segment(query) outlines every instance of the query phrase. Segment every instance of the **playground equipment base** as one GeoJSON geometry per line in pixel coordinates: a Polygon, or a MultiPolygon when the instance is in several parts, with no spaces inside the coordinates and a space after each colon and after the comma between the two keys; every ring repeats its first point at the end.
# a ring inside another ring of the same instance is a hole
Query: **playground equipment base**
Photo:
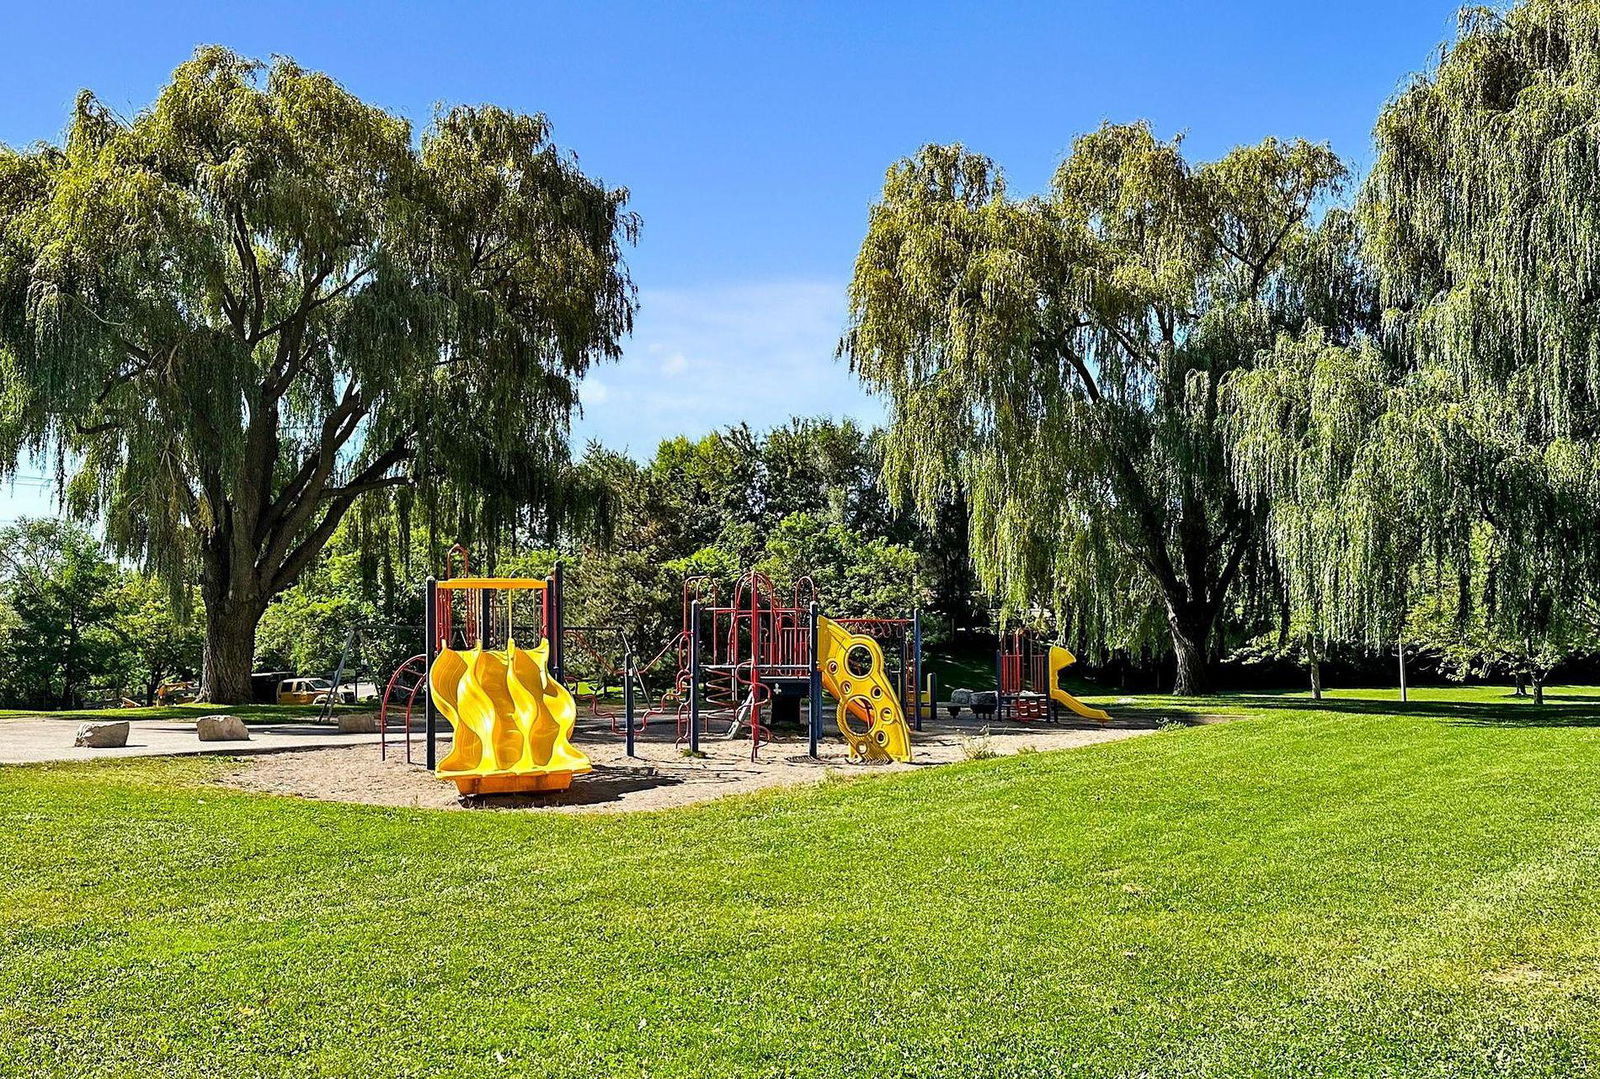
{"type": "Polygon", "coordinates": [[[570,789],[574,776],[573,772],[545,772],[547,773],[472,775],[451,777],[460,795],[467,796],[564,791],[570,789]]]}

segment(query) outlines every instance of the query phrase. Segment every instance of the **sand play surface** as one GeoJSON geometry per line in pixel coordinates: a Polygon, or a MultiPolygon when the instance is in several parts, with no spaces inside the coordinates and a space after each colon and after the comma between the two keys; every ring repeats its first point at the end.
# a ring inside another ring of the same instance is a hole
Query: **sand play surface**
{"type": "MultiPolygon", "coordinates": [[[[452,783],[438,779],[421,766],[423,747],[420,731],[413,732],[413,764],[406,764],[403,745],[391,743],[387,759],[381,759],[376,745],[340,746],[246,758],[223,781],[230,786],[259,792],[390,806],[459,809],[541,809],[567,811],[635,811],[682,806],[741,792],[820,781],[832,773],[855,774],[907,771],[983,756],[1070,748],[1150,733],[1154,724],[984,723],[965,713],[957,721],[941,716],[913,734],[914,763],[870,766],[848,762],[844,745],[830,719],[819,759],[809,758],[801,732],[780,732],[776,741],[763,745],[753,763],[749,738],[724,739],[714,730],[701,736],[702,758],[687,757],[677,744],[671,720],[652,720],[637,741],[636,757],[626,757],[624,742],[603,718],[581,717],[575,743],[593,762],[593,772],[576,776],[568,792],[459,798],[452,783]]],[[[440,758],[448,751],[447,724],[439,743],[440,758]]]]}

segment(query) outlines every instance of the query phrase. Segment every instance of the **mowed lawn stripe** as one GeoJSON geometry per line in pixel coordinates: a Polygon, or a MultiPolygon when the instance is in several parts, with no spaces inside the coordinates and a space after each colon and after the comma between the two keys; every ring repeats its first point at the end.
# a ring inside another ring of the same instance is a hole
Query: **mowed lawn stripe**
{"type": "Polygon", "coordinates": [[[222,765],[197,759],[3,770],[4,964],[0,964],[0,1071],[50,1075],[850,1075],[1569,1075],[1588,1069],[1596,1035],[1595,974],[1600,738],[1591,726],[1498,724],[1475,718],[1271,709],[1239,723],[1184,729],[1065,753],[1035,754],[760,794],[665,813],[585,816],[390,810],[242,794],[205,785],[222,765]]]}

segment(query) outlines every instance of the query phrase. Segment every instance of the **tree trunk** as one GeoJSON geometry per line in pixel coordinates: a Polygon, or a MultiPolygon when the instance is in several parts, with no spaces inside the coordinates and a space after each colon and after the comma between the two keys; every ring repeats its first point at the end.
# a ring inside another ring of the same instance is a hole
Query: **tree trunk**
{"type": "Polygon", "coordinates": [[[1533,703],[1541,707],[1545,702],[1544,696],[1545,680],[1544,672],[1539,670],[1535,670],[1532,677],[1533,689],[1533,703]]]}
{"type": "Polygon", "coordinates": [[[270,596],[265,596],[256,574],[254,551],[226,519],[202,545],[201,595],[205,605],[205,635],[201,691],[201,699],[218,704],[248,704],[253,700],[251,681],[256,630],[270,596]]]}
{"type": "Polygon", "coordinates": [[[1322,684],[1320,660],[1314,653],[1310,658],[1310,685],[1313,699],[1320,701],[1322,697],[1322,684]]]}
{"type": "Polygon", "coordinates": [[[1198,609],[1191,605],[1175,612],[1169,602],[1169,625],[1176,661],[1176,671],[1173,694],[1179,696],[1198,696],[1206,692],[1210,684],[1209,638],[1215,619],[1215,610],[1198,609]]]}
{"type": "Polygon", "coordinates": [[[1408,701],[1408,692],[1405,647],[1405,640],[1402,634],[1399,639],[1397,651],[1398,657],[1399,689],[1399,699],[1403,702],[1408,701]]]}
{"type": "Polygon", "coordinates": [[[63,684],[58,707],[64,710],[71,710],[75,707],[74,690],[77,674],[74,658],[78,653],[80,634],[76,618],[69,620],[67,646],[65,650],[65,661],[63,665],[63,684]]]}
{"type": "Polygon", "coordinates": [[[223,604],[219,609],[207,611],[202,680],[202,698],[215,704],[249,704],[253,698],[251,679],[256,631],[262,612],[254,607],[240,604],[223,604]]]}

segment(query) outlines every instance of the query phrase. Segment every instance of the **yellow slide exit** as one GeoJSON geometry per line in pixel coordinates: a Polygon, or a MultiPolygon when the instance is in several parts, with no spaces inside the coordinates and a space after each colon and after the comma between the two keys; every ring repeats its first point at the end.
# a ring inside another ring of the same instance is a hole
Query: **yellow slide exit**
{"type": "Polygon", "coordinates": [[[1076,658],[1068,649],[1058,646],[1050,646],[1048,660],[1049,689],[1051,698],[1081,716],[1104,723],[1110,721],[1111,717],[1107,712],[1086,704],[1059,687],[1059,677],[1062,670],[1076,662],[1076,658]]]}
{"type": "Polygon", "coordinates": [[[853,756],[867,762],[911,761],[910,731],[899,699],[888,676],[881,648],[871,637],[854,633],[830,619],[818,617],[817,650],[822,682],[827,691],[839,701],[838,724],[853,756]],[[858,733],[850,727],[847,714],[868,725],[865,734],[858,733]],[[850,662],[852,653],[859,658],[854,665],[850,662]]]}
{"type": "Polygon", "coordinates": [[[550,676],[548,668],[549,644],[547,639],[530,651],[508,642],[504,652],[474,648],[464,651],[442,648],[429,671],[429,682],[434,705],[453,727],[453,748],[436,769],[437,776],[453,780],[462,794],[478,794],[566,790],[575,774],[591,771],[591,761],[570,742],[576,722],[576,703],[566,688],[550,676]]]}

